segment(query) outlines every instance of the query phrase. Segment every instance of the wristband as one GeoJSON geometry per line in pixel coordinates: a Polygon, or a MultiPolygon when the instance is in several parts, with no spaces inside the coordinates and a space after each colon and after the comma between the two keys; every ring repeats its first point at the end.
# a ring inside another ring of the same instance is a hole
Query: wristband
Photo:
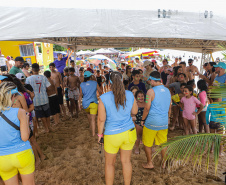
{"type": "Polygon", "coordinates": [[[97,133],[98,137],[103,137],[103,134],[100,135],[98,134],[97,133]]]}
{"type": "Polygon", "coordinates": [[[140,121],[144,121],[146,120],[142,120],[140,121]]]}

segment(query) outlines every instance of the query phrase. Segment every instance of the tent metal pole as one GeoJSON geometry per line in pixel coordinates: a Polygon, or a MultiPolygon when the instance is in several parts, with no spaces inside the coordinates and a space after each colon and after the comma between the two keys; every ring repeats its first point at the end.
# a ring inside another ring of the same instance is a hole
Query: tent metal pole
{"type": "MultiPolygon", "coordinates": [[[[74,51],[74,58],[75,66],[76,64],[76,56],[77,50],[77,46],[75,44],[74,51]]],[[[77,67],[78,66],[76,66],[76,67],[77,67]]]]}

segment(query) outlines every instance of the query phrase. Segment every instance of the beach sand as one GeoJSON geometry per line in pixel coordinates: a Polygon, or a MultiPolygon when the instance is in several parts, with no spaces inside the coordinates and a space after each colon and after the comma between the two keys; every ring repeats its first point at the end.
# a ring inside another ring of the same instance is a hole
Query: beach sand
{"type": "MultiPolygon", "coordinates": [[[[104,157],[103,148],[101,155],[99,152],[101,148],[97,141],[97,137],[91,137],[90,135],[88,121],[85,112],[81,111],[78,119],[66,121],[57,126],[54,132],[47,134],[40,134],[38,141],[44,153],[48,159],[42,162],[38,167],[35,173],[35,177],[37,185],[72,185],[76,184],[83,185],[90,185],[88,184],[100,185],[105,184],[104,177],[104,157]]],[[[189,184],[224,184],[222,180],[224,179],[222,173],[226,171],[226,156],[219,159],[218,176],[216,179],[214,173],[214,168],[213,157],[212,155],[208,175],[204,164],[203,167],[198,173],[193,173],[193,168],[191,164],[181,167],[172,172],[162,172],[160,168],[160,155],[154,160],[155,170],[142,169],[142,163],[147,161],[143,149],[143,145],[140,145],[141,151],[140,155],[132,154],[132,163],[133,167],[132,182],[133,185],[146,185],[150,184],[163,185],[168,185],[181,184],[185,185],[189,184]]],[[[115,179],[114,184],[117,185],[123,184],[122,167],[120,161],[120,157],[118,154],[115,169],[115,179]]],[[[182,134],[182,130],[177,130],[173,132],[169,132],[169,138],[182,134]]]]}

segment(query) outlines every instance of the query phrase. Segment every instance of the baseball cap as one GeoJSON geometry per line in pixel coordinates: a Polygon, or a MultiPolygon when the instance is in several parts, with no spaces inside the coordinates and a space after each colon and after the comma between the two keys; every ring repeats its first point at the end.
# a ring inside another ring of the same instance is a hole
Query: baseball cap
{"type": "Polygon", "coordinates": [[[9,56],[7,56],[6,59],[10,60],[12,58],[9,56]]]}
{"type": "Polygon", "coordinates": [[[22,80],[25,79],[25,75],[22,73],[18,73],[15,75],[18,79],[22,80]]]}
{"type": "Polygon", "coordinates": [[[216,65],[212,65],[215,67],[219,67],[225,69],[226,69],[226,63],[222,62],[220,62],[216,65]]]}
{"type": "Polygon", "coordinates": [[[193,62],[193,59],[189,59],[188,62],[189,63],[193,62]]]}
{"type": "Polygon", "coordinates": [[[4,80],[5,79],[9,77],[5,76],[0,75],[0,80],[4,80]]]}
{"type": "Polygon", "coordinates": [[[88,77],[92,76],[92,73],[89,71],[85,71],[84,73],[84,77],[88,77]]]}
{"type": "Polygon", "coordinates": [[[124,62],[126,60],[122,59],[121,58],[121,62],[124,62]]]}
{"type": "Polygon", "coordinates": [[[15,94],[19,94],[21,97],[21,95],[18,90],[17,88],[11,90],[11,95],[15,94]]]}
{"type": "Polygon", "coordinates": [[[16,56],[15,61],[19,61],[24,62],[24,61],[23,57],[19,57],[21,56],[17,57],[16,56]]]}
{"type": "Polygon", "coordinates": [[[139,59],[139,57],[137,56],[135,56],[135,59],[139,59]]]}
{"type": "Polygon", "coordinates": [[[166,70],[172,72],[173,70],[173,68],[169,68],[166,70]]]}
{"type": "Polygon", "coordinates": [[[151,64],[150,60],[146,60],[143,65],[145,67],[151,64]]]}

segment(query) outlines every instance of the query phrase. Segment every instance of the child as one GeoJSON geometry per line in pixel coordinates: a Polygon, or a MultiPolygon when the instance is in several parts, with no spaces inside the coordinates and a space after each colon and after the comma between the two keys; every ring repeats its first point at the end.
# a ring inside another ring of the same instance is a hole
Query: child
{"type": "Polygon", "coordinates": [[[187,135],[189,134],[190,126],[191,126],[193,133],[193,134],[197,134],[196,125],[195,115],[198,115],[201,111],[203,109],[203,105],[198,99],[193,96],[193,88],[190,86],[185,86],[184,89],[184,98],[183,96],[181,100],[183,112],[182,114],[184,121],[185,135],[187,135]],[[197,104],[201,106],[200,107],[197,112],[195,112],[196,106],[197,104]]]}
{"type": "Polygon", "coordinates": [[[180,101],[183,96],[184,98],[184,94],[183,91],[186,85],[186,83],[181,83],[180,88],[181,93],[177,94],[172,96],[172,102],[177,105],[179,109],[179,113],[178,120],[180,129],[184,129],[183,119],[182,115],[182,111],[183,111],[180,107],[180,101]]]}
{"type": "Polygon", "coordinates": [[[68,95],[68,91],[67,80],[69,76],[69,70],[68,72],[69,67],[65,67],[63,73],[64,71],[63,85],[65,89],[64,88],[65,92],[65,98],[68,110],[70,113],[70,105],[69,102],[70,104],[69,100],[70,100],[68,95]]]}
{"type": "MultiPolygon", "coordinates": [[[[214,103],[208,105],[206,112],[205,119],[206,117],[206,124],[209,125],[210,131],[210,133],[215,133],[224,130],[224,128],[220,123],[222,118],[224,119],[225,116],[220,116],[225,114],[225,108],[218,108],[219,104],[216,102],[221,102],[222,100],[223,99],[213,98],[212,99],[214,103]]],[[[223,156],[223,145],[221,145],[220,148],[219,156],[223,156]]],[[[212,148],[211,153],[213,150],[212,148]]]]}
{"type": "Polygon", "coordinates": [[[50,110],[51,112],[51,116],[53,116],[55,125],[57,125],[59,122],[59,118],[60,108],[58,100],[57,93],[56,95],[57,90],[53,81],[51,78],[51,72],[49,71],[45,71],[44,74],[45,78],[46,76],[48,80],[51,85],[50,86],[47,90],[48,97],[49,101],[50,110]]]}
{"type": "Polygon", "coordinates": [[[144,108],[146,103],[145,102],[145,95],[143,91],[139,90],[138,90],[135,95],[136,101],[137,101],[138,109],[138,113],[136,115],[135,125],[137,134],[137,139],[135,145],[135,149],[134,153],[136,154],[140,154],[139,145],[142,139],[142,135],[143,127],[142,128],[141,124],[143,113],[144,108]]]}
{"type": "Polygon", "coordinates": [[[103,84],[105,81],[105,77],[104,76],[100,74],[100,70],[97,70],[97,72],[96,76],[97,82],[102,91],[103,93],[104,91],[103,84]]]}
{"type": "Polygon", "coordinates": [[[139,70],[134,70],[132,73],[133,78],[133,82],[129,84],[128,89],[129,90],[132,88],[130,87],[136,86],[146,94],[147,91],[146,90],[145,84],[142,82],[140,82],[140,74],[139,70]]]}
{"type": "Polygon", "coordinates": [[[208,102],[207,95],[207,88],[206,81],[204,80],[199,80],[197,83],[198,88],[200,91],[200,93],[198,95],[198,100],[200,100],[200,101],[204,106],[203,110],[202,110],[198,116],[199,126],[199,131],[201,134],[204,126],[205,132],[205,133],[209,133],[209,127],[206,123],[205,115],[206,115],[207,106],[208,102]]]}
{"type": "Polygon", "coordinates": [[[46,90],[51,85],[46,77],[42,75],[39,75],[39,66],[37,63],[33,63],[32,66],[33,75],[27,78],[26,80],[26,84],[30,84],[34,90],[34,92],[35,96],[33,101],[35,108],[34,107],[36,118],[41,118],[42,121],[45,128],[45,130],[48,134],[50,127],[50,116],[51,114],[49,104],[48,96],[46,90]]]}
{"type": "Polygon", "coordinates": [[[74,109],[76,109],[76,113],[75,117],[78,118],[78,114],[79,108],[78,106],[79,92],[80,81],[78,76],[75,76],[75,69],[72,67],[70,67],[69,70],[69,76],[67,80],[67,85],[69,89],[69,97],[71,104],[71,116],[74,117],[73,114],[74,109]]]}
{"type": "Polygon", "coordinates": [[[138,88],[140,87],[135,86],[131,87],[130,91],[132,92],[135,97],[136,92],[140,89],[138,88]]]}
{"type": "Polygon", "coordinates": [[[80,73],[79,78],[79,79],[81,83],[84,82],[84,69],[81,67],[79,70],[79,75],[80,73]]]}

